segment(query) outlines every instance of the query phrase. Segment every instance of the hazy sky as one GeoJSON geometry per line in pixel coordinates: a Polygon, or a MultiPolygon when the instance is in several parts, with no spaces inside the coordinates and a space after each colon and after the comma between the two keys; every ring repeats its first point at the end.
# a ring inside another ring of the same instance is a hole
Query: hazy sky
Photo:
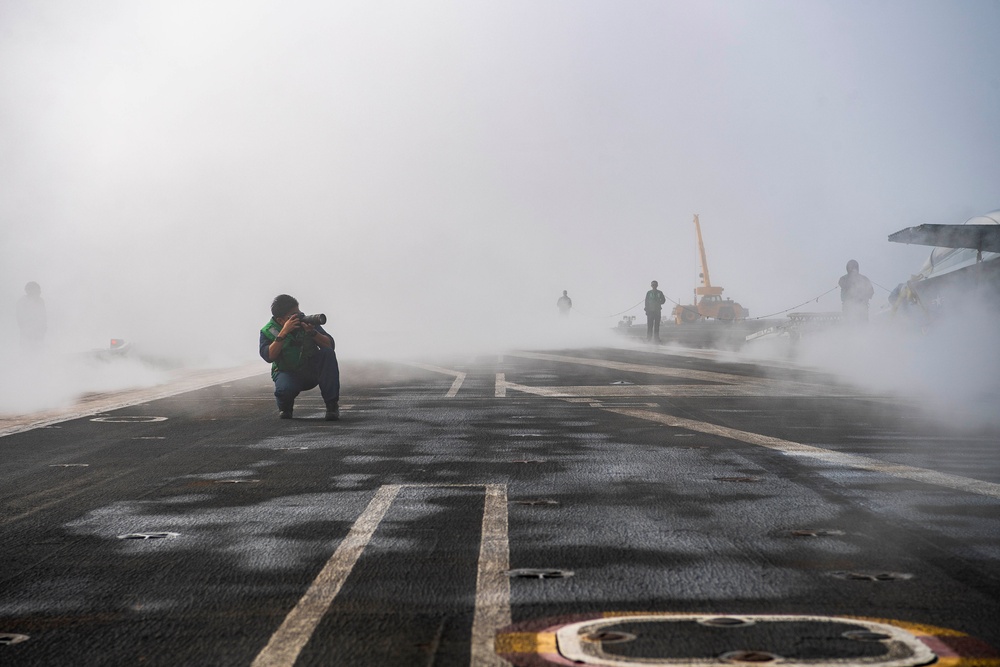
{"type": "MultiPolygon", "coordinates": [[[[670,298],[689,298],[699,274],[692,215],[700,213],[713,281],[758,316],[794,306],[833,287],[850,257],[877,283],[889,288],[918,270],[929,249],[889,244],[887,234],[920,223],[956,223],[1000,206],[1000,3],[994,1],[884,1],[488,2],[101,2],[0,0],[0,307],[0,326],[13,327],[11,311],[27,280],[40,282],[53,319],[53,339],[85,349],[120,335],[175,349],[195,344],[252,356],[273,295],[296,294],[307,312],[327,312],[334,332],[390,331],[409,338],[475,337],[480,330],[554,316],[557,296],[568,289],[581,322],[614,325],[607,317],[638,302],[654,277],[670,298]]],[[[835,293],[811,308],[838,310],[835,293]]]]}

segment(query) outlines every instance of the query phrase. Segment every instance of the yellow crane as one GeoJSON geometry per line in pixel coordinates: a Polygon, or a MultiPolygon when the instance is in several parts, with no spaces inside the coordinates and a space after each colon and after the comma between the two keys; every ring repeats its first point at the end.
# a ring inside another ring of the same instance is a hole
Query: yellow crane
{"type": "Polygon", "coordinates": [[[693,323],[706,318],[728,321],[743,320],[749,316],[749,311],[729,298],[723,299],[721,295],[725,288],[711,285],[706,253],[703,241],[698,214],[694,214],[694,219],[699,251],[701,285],[694,289],[694,304],[688,305],[677,305],[673,310],[673,316],[676,324],[693,323]]]}

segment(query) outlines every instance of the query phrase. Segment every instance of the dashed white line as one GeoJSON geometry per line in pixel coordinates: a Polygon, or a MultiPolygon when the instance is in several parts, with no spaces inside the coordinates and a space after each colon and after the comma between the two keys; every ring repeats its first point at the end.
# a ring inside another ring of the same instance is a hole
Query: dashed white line
{"type": "Polygon", "coordinates": [[[412,362],[402,362],[407,365],[442,374],[450,375],[455,377],[454,381],[446,395],[446,398],[452,398],[456,396],[466,377],[466,372],[449,369],[427,364],[412,362]]]}

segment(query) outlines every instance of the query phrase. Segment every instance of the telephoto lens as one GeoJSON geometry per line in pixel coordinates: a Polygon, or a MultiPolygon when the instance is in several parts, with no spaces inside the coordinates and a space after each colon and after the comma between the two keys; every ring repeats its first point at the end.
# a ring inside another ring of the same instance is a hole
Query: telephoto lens
{"type": "Polygon", "coordinates": [[[324,325],[327,321],[327,317],[323,314],[315,314],[311,315],[304,315],[300,317],[300,322],[314,326],[319,325],[324,325]]]}

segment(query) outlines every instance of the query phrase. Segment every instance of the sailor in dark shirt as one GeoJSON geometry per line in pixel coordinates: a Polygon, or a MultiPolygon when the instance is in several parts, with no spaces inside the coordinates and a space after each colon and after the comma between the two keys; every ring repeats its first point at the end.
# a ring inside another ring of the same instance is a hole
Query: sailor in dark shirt
{"type": "Polygon", "coordinates": [[[869,279],[859,272],[859,265],[857,261],[852,259],[847,264],[847,274],[841,277],[839,281],[841,292],[843,319],[849,323],[868,322],[869,301],[874,294],[874,290],[869,279]]]}
{"type": "Polygon", "coordinates": [[[339,404],[340,380],[334,340],[321,326],[302,322],[298,301],[291,296],[282,294],[275,298],[271,305],[272,318],[260,331],[259,346],[260,356],[272,365],[272,379],[275,384],[275,392],[280,418],[291,419],[296,396],[302,391],[312,389],[318,385],[326,406],[325,420],[334,421],[339,420],[339,404]]]}
{"type": "Polygon", "coordinates": [[[658,281],[651,281],[651,288],[646,294],[644,307],[647,318],[647,341],[655,339],[656,342],[660,342],[659,332],[661,319],[661,309],[666,300],[665,296],[658,288],[658,281]]]}

